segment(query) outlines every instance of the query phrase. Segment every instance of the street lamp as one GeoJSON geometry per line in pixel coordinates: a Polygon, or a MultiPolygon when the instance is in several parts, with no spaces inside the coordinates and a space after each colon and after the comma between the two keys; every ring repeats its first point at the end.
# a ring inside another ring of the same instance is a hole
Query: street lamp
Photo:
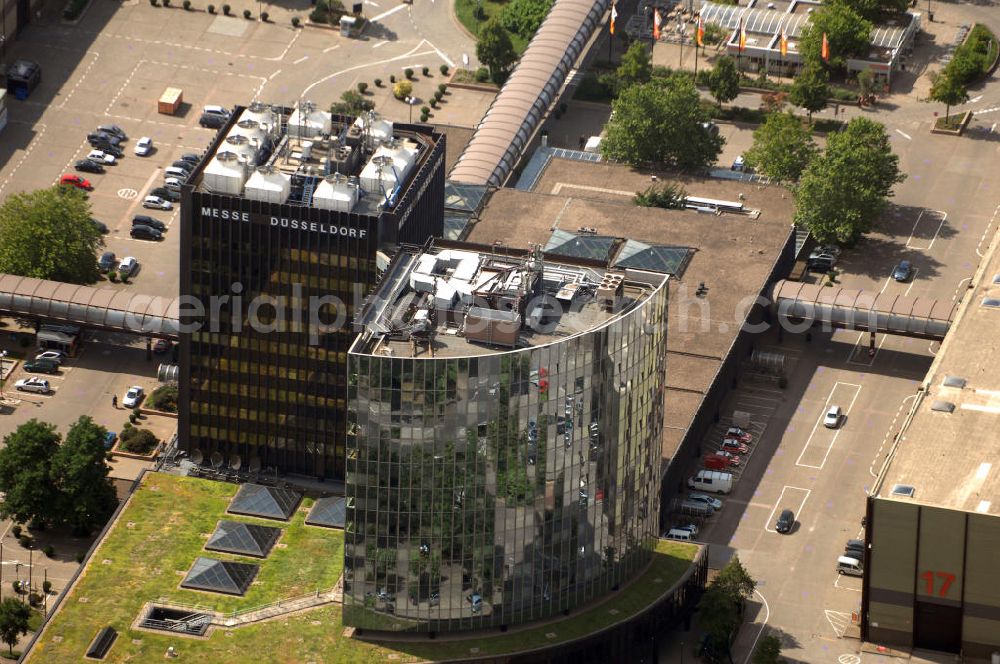
{"type": "Polygon", "coordinates": [[[3,397],[3,389],[5,377],[4,371],[3,369],[4,361],[8,354],[8,350],[4,350],[0,352],[0,399],[4,398],[3,397]]]}
{"type": "Polygon", "coordinates": [[[405,102],[408,107],[408,122],[412,125],[412,108],[416,101],[416,99],[412,96],[405,97],[405,102]]]}

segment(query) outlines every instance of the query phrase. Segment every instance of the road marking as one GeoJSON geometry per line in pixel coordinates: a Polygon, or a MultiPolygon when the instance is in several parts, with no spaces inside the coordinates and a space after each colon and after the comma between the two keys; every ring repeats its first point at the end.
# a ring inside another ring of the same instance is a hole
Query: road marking
{"type": "Polygon", "coordinates": [[[940,221],[929,243],[926,247],[922,247],[912,246],[913,236],[917,229],[918,224],[923,217],[925,210],[921,210],[920,214],[915,222],[905,246],[908,248],[920,251],[929,252],[937,238],[940,231],[947,218],[947,213],[939,210],[934,210],[928,211],[934,214],[941,215],[940,221]]]}
{"type": "Polygon", "coordinates": [[[365,68],[377,66],[382,66],[387,63],[401,60],[416,56],[433,54],[433,51],[416,52],[422,46],[427,43],[426,40],[422,40],[419,44],[410,51],[399,56],[377,62],[365,63],[343,69],[325,76],[312,83],[303,90],[299,98],[304,100],[307,94],[314,88],[340,75],[365,68]]]}
{"type": "Polygon", "coordinates": [[[998,212],[1000,212],[1000,204],[995,209],[990,221],[987,227],[984,231],[976,248],[976,253],[980,258],[985,257],[981,250],[983,243],[986,239],[997,217],[998,212]]]}
{"type": "Polygon", "coordinates": [[[581,189],[582,190],[623,196],[634,197],[636,192],[632,191],[618,190],[599,187],[560,182],[554,185],[551,194],[557,195],[565,188],[581,189]]]}
{"type": "Polygon", "coordinates": [[[0,186],[0,194],[4,190],[17,171],[23,164],[32,151],[37,145],[44,135],[47,125],[43,123],[39,122],[34,126],[38,132],[33,137],[24,151],[16,165],[12,168],[0,186]]]}
{"type": "Polygon", "coordinates": [[[899,129],[895,129],[897,130],[895,131],[908,140],[912,140],[912,137],[901,130],[899,129]]]}
{"type": "Polygon", "coordinates": [[[388,43],[388,41],[384,40],[373,45],[372,48],[375,49],[379,48],[384,45],[388,43]]]}
{"type": "Polygon", "coordinates": [[[409,4],[402,4],[401,4],[387,11],[373,17],[369,21],[376,22],[393,14],[404,9],[408,8],[409,4]]]}
{"type": "Polygon", "coordinates": [[[765,532],[778,533],[771,525],[774,521],[774,515],[782,504],[782,499],[786,490],[790,489],[796,491],[805,492],[805,495],[800,502],[798,509],[794,511],[795,519],[801,523],[800,515],[808,498],[811,493],[811,489],[785,485],[782,489],[777,500],[772,508],[764,527],[765,532]]]}
{"type": "Polygon", "coordinates": [[[273,80],[276,76],[280,74],[282,70],[278,69],[269,76],[267,80],[269,81],[273,80]]]}
{"type": "Polygon", "coordinates": [[[757,634],[752,643],[745,660],[744,659],[744,664],[750,664],[755,649],[758,641],[762,633],[768,622],[770,613],[769,605],[765,597],[756,587],[754,591],[760,598],[765,608],[765,618],[757,634]]]}
{"type": "Polygon", "coordinates": [[[323,53],[327,53],[331,51],[335,50],[341,47],[341,44],[337,44],[335,45],[327,48],[323,50],[323,53]]]}
{"type": "Polygon", "coordinates": [[[833,629],[838,638],[841,638],[846,630],[850,620],[850,614],[848,613],[838,611],[824,610],[825,617],[833,629]]]}
{"type": "Polygon", "coordinates": [[[849,405],[843,410],[842,419],[847,417],[856,400],[860,393],[862,386],[838,381],[831,390],[829,395],[819,416],[815,422],[811,432],[796,462],[796,466],[811,468],[819,470],[823,468],[828,457],[843,427],[843,423],[836,429],[828,444],[821,463],[818,466],[801,462],[810,446],[812,438],[815,434],[832,402],[834,394],[839,386],[843,385],[850,388],[854,388],[854,394],[850,401],[849,405]]]}
{"type": "Polygon", "coordinates": [[[129,188],[122,188],[117,191],[117,195],[121,198],[127,200],[131,200],[137,198],[138,193],[135,189],[129,188]]]}
{"type": "Polygon", "coordinates": [[[975,97],[971,99],[970,99],[968,103],[976,103],[980,101],[982,99],[983,95],[979,95],[975,97]]]}
{"type": "Polygon", "coordinates": [[[294,61],[293,64],[297,65],[309,59],[310,55],[306,55],[294,61]]]}
{"type": "Polygon", "coordinates": [[[990,133],[994,133],[995,130],[997,126],[997,123],[993,123],[993,124],[990,129],[990,133]]]}
{"type": "Polygon", "coordinates": [[[846,586],[840,586],[839,582],[843,577],[844,575],[838,573],[835,580],[834,587],[838,589],[851,591],[856,592],[862,592],[862,589],[858,588],[853,588],[846,586]]]}
{"type": "MultiPolygon", "coordinates": [[[[878,474],[874,469],[879,460],[882,455],[882,451],[895,437],[894,431],[896,423],[900,416],[904,407],[909,400],[916,398],[916,394],[903,398],[893,419],[887,430],[882,442],[881,443],[869,468],[869,473],[872,477],[877,478],[878,474]]],[[[861,539],[861,532],[856,539],[861,539]]]]}
{"type": "Polygon", "coordinates": [[[850,352],[848,357],[845,363],[856,365],[869,367],[873,365],[886,339],[890,335],[882,333],[875,347],[875,354],[869,355],[860,351],[865,348],[871,348],[869,343],[862,344],[863,340],[870,336],[870,332],[861,332],[850,352]],[[863,359],[860,361],[853,359],[856,355],[867,359],[867,362],[863,359]]]}
{"type": "Polygon", "coordinates": [[[99,52],[93,52],[94,57],[78,79],[68,94],[56,108],[63,109],[92,69],[99,57],[99,52]]]}

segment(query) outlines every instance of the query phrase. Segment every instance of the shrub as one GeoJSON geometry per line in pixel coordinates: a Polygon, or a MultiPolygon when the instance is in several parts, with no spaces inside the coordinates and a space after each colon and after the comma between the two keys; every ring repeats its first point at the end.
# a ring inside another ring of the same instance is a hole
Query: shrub
{"type": "Polygon", "coordinates": [[[32,541],[30,537],[26,535],[21,535],[18,539],[18,541],[22,547],[26,548],[31,545],[32,541]]]}
{"type": "Polygon", "coordinates": [[[13,591],[17,594],[20,594],[21,590],[20,586],[20,582],[19,580],[15,580],[11,582],[11,583],[13,591]]]}
{"type": "Polygon", "coordinates": [[[310,13],[309,18],[313,23],[325,23],[327,20],[327,13],[319,8],[318,4],[317,7],[310,13]]]}
{"type": "Polygon", "coordinates": [[[150,5],[155,7],[158,6],[158,1],[156,0],[149,0],[150,4],[150,5]]]}
{"type": "Polygon", "coordinates": [[[438,85],[437,89],[443,96],[447,89],[447,85],[443,83],[438,85]]]}
{"type": "Polygon", "coordinates": [[[252,17],[252,12],[248,9],[243,10],[243,15],[245,19],[250,20],[252,17]]]}
{"type": "Polygon", "coordinates": [[[430,112],[430,107],[426,105],[421,107],[421,114],[429,114],[430,112]]]}
{"type": "Polygon", "coordinates": [[[499,15],[499,20],[502,26],[509,32],[528,40],[536,33],[545,17],[553,4],[553,0],[512,0],[503,7],[499,15]]]}
{"type": "Polygon", "coordinates": [[[20,538],[22,531],[22,526],[19,524],[14,524],[11,529],[12,536],[16,539],[20,538]]]}
{"type": "Polygon", "coordinates": [[[408,81],[402,81],[395,84],[393,88],[393,94],[396,99],[403,100],[412,94],[412,84],[408,81]]]}
{"type": "Polygon", "coordinates": [[[265,23],[268,22],[269,18],[269,13],[265,11],[260,14],[260,20],[265,23]]]}
{"type": "Polygon", "coordinates": [[[449,72],[449,68],[447,64],[444,64],[440,65],[439,70],[441,74],[446,76],[449,72]]]}
{"type": "Polygon", "coordinates": [[[475,80],[481,83],[485,82],[489,80],[489,70],[485,67],[481,67],[475,71],[475,80]]]}
{"type": "Polygon", "coordinates": [[[341,102],[334,103],[331,107],[331,113],[353,116],[357,116],[366,111],[374,110],[374,103],[357,92],[353,90],[347,90],[341,96],[341,102]]]}
{"type": "Polygon", "coordinates": [[[170,7],[170,0],[162,0],[162,5],[165,7],[170,7]]]}
{"type": "Polygon", "coordinates": [[[53,558],[55,553],[55,548],[51,545],[46,545],[43,549],[43,553],[49,558],[53,558]]]}
{"type": "Polygon", "coordinates": [[[126,451],[137,454],[148,454],[155,448],[159,441],[151,430],[145,429],[130,428],[121,432],[121,447],[126,451]]]}
{"type": "Polygon", "coordinates": [[[374,85],[379,88],[383,87],[382,86],[382,79],[378,78],[374,78],[374,85]]]}
{"type": "Polygon", "coordinates": [[[138,417],[135,413],[131,413],[128,418],[129,419],[129,423],[133,424],[137,421],[138,417]]]}
{"type": "Polygon", "coordinates": [[[216,12],[216,8],[214,4],[210,4],[208,5],[207,6],[207,12],[214,15],[216,12]]]}
{"type": "Polygon", "coordinates": [[[443,96],[443,93],[439,90],[434,92],[433,96],[434,100],[439,102],[443,96]]]}
{"type": "Polygon", "coordinates": [[[298,28],[300,25],[301,21],[299,17],[298,16],[294,16],[291,20],[292,26],[298,28]]]}
{"type": "Polygon", "coordinates": [[[438,103],[437,99],[431,99],[430,102],[429,101],[431,107],[436,109],[438,105],[438,103]]]}
{"type": "Polygon", "coordinates": [[[395,75],[390,75],[390,82],[391,84],[395,84],[396,83],[396,79],[395,75]]]}
{"type": "Polygon", "coordinates": [[[359,93],[364,94],[368,88],[368,84],[365,82],[359,82],[357,85],[357,89],[359,93]]]}
{"type": "Polygon", "coordinates": [[[29,594],[29,605],[33,607],[37,607],[42,604],[42,597],[39,593],[31,592],[29,594]]]}
{"type": "Polygon", "coordinates": [[[186,10],[190,10],[191,6],[191,0],[183,0],[183,8],[186,10]]]}
{"type": "Polygon", "coordinates": [[[51,592],[52,588],[52,582],[48,581],[49,580],[44,580],[42,586],[43,591],[45,594],[49,594],[51,592]]]}
{"type": "Polygon", "coordinates": [[[404,71],[405,78],[408,80],[412,79],[414,73],[412,68],[405,68],[404,71]]]}
{"type": "Polygon", "coordinates": [[[151,393],[148,402],[150,407],[161,411],[174,413],[177,412],[178,386],[171,384],[166,384],[158,387],[151,393]]]}
{"type": "Polygon", "coordinates": [[[423,113],[421,113],[420,120],[420,122],[422,122],[426,123],[429,119],[429,114],[423,113]]]}
{"type": "Polygon", "coordinates": [[[223,14],[227,16],[230,15],[231,11],[231,7],[229,4],[225,4],[222,6],[223,12],[223,14]]]}
{"type": "Polygon", "coordinates": [[[427,66],[423,66],[422,69],[422,74],[425,78],[426,77],[430,76],[430,68],[427,66]]]}

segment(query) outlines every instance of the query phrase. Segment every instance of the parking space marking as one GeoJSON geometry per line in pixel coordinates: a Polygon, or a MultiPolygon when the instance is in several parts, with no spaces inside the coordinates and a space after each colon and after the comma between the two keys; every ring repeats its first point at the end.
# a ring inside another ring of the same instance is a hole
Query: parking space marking
{"type": "Polygon", "coordinates": [[[980,258],[984,257],[982,250],[982,246],[988,236],[993,237],[989,234],[997,217],[998,213],[1000,213],[1000,204],[995,209],[989,223],[984,231],[976,248],[976,253],[980,258]]]}
{"type": "Polygon", "coordinates": [[[93,57],[91,61],[79,77],[73,87],[56,108],[63,109],[72,97],[75,92],[86,78],[90,71],[96,63],[99,57],[99,52],[93,51],[93,57]]]}
{"type": "Polygon", "coordinates": [[[851,591],[856,592],[862,592],[862,588],[854,588],[847,586],[843,586],[839,585],[839,581],[845,576],[839,573],[835,576],[837,577],[834,584],[833,583],[834,587],[838,589],[851,591]]]}
{"type": "Polygon", "coordinates": [[[870,345],[861,343],[870,336],[870,332],[862,332],[851,349],[846,363],[863,366],[872,366],[882,346],[889,335],[885,334],[881,334],[880,338],[876,345],[874,354],[869,356],[865,349],[870,345]],[[860,356],[860,360],[854,359],[860,356]]]}
{"type": "Polygon", "coordinates": [[[850,412],[863,386],[838,381],[832,388],[821,412],[816,420],[808,438],[796,462],[797,466],[816,469],[822,469],[842,429],[843,425],[838,426],[828,442],[821,462],[818,466],[813,464],[802,463],[803,457],[805,457],[815,435],[827,411],[833,402],[834,395],[839,387],[854,388],[854,393],[847,407],[843,409],[842,418],[846,418],[850,412]]]}
{"type": "Polygon", "coordinates": [[[915,222],[905,245],[907,248],[922,251],[929,252],[937,238],[940,231],[947,218],[947,213],[942,211],[934,210],[921,210],[915,222]],[[915,246],[910,243],[914,240],[914,235],[921,220],[924,216],[925,212],[929,212],[928,217],[931,218],[931,223],[933,223],[933,215],[940,215],[940,220],[936,229],[930,241],[926,247],[920,246],[915,246]]]}
{"type": "MultiPolygon", "coordinates": [[[[801,523],[800,515],[808,498],[811,493],[811,489],[786,485],[782,489],[772,509],[764,526],[764,530],[771,533],[778,533],[771,525],[774,521],[775,514],[783,504],[782,500],[787,489],[788,490],[802,492],[805,494],[802,498],[798,507],[794,512],[795,519],[801,523]]],[[[780,509],[786,509],[784,506],[780,509]]]]}
{"type": "Polygon", "coordinates": [[[276,62],[282,61],[301,35],[302,30],[296,30],[280,55],[268,57],[238,52],[233,52],[196,46],[191,44],[184,44],[160,40],[150,40],[135,36],[103,32],[98,37],[107,37],[117,40],[122,40],[151,45],[171,47],[185,51],[199,51],[223,56],[262,60],[276,62]]]}
{"type": "Polygon", "coordinates": [[[34,126],[38,132],[29,143],[17,164],[13,167],[0,186],[0,192],[1,194],[17,171],[24,163],[35,147],[43,137],[47,127],[45,123],[38,122],[34,126]]]}

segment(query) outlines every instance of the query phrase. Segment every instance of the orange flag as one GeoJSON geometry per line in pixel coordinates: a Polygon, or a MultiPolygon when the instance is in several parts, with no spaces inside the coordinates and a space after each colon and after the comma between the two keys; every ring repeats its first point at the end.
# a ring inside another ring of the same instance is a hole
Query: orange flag
{"type": "Polygon", "coordinates": [[[703,20],[701,16],[699,16],[696,34],[696,42],[698,46],[704,46],[703,40],[704,36],[704,29],[703,20]]]}
{"type": "Polygon", "coordinates": [[[830,57],[830,50],[828,41],[826,33],[823,33],[822,39],[821,50],[821,57],[824,62],[828,62],[830,57]]]}
{"type": "Polygon", "coordinates": [[[787,55],[788,43],[787,35],[784,29],[783,29],[780,36],[779,46],[781,55],[785,56],[787,55]]]}
{"type": "Polygon", "coordinates": [[[654,40],[659,40],[660,36],[661,17],[658,9],[654,9],[653,34],[654,40]]]}
{"type": "Polygon", "coordinates": [[[745,50],[746,44],[746,33],[744,23],[741,17],[739,27],[739,50],[741,53],[745,50]]]}
{"type": "Polygon", "coordinates": [[[613,35],[615,34],[615,23],[617,16],[616,3],[613,3],[611,12],[610,29],[610,34],[613,35]]]}

